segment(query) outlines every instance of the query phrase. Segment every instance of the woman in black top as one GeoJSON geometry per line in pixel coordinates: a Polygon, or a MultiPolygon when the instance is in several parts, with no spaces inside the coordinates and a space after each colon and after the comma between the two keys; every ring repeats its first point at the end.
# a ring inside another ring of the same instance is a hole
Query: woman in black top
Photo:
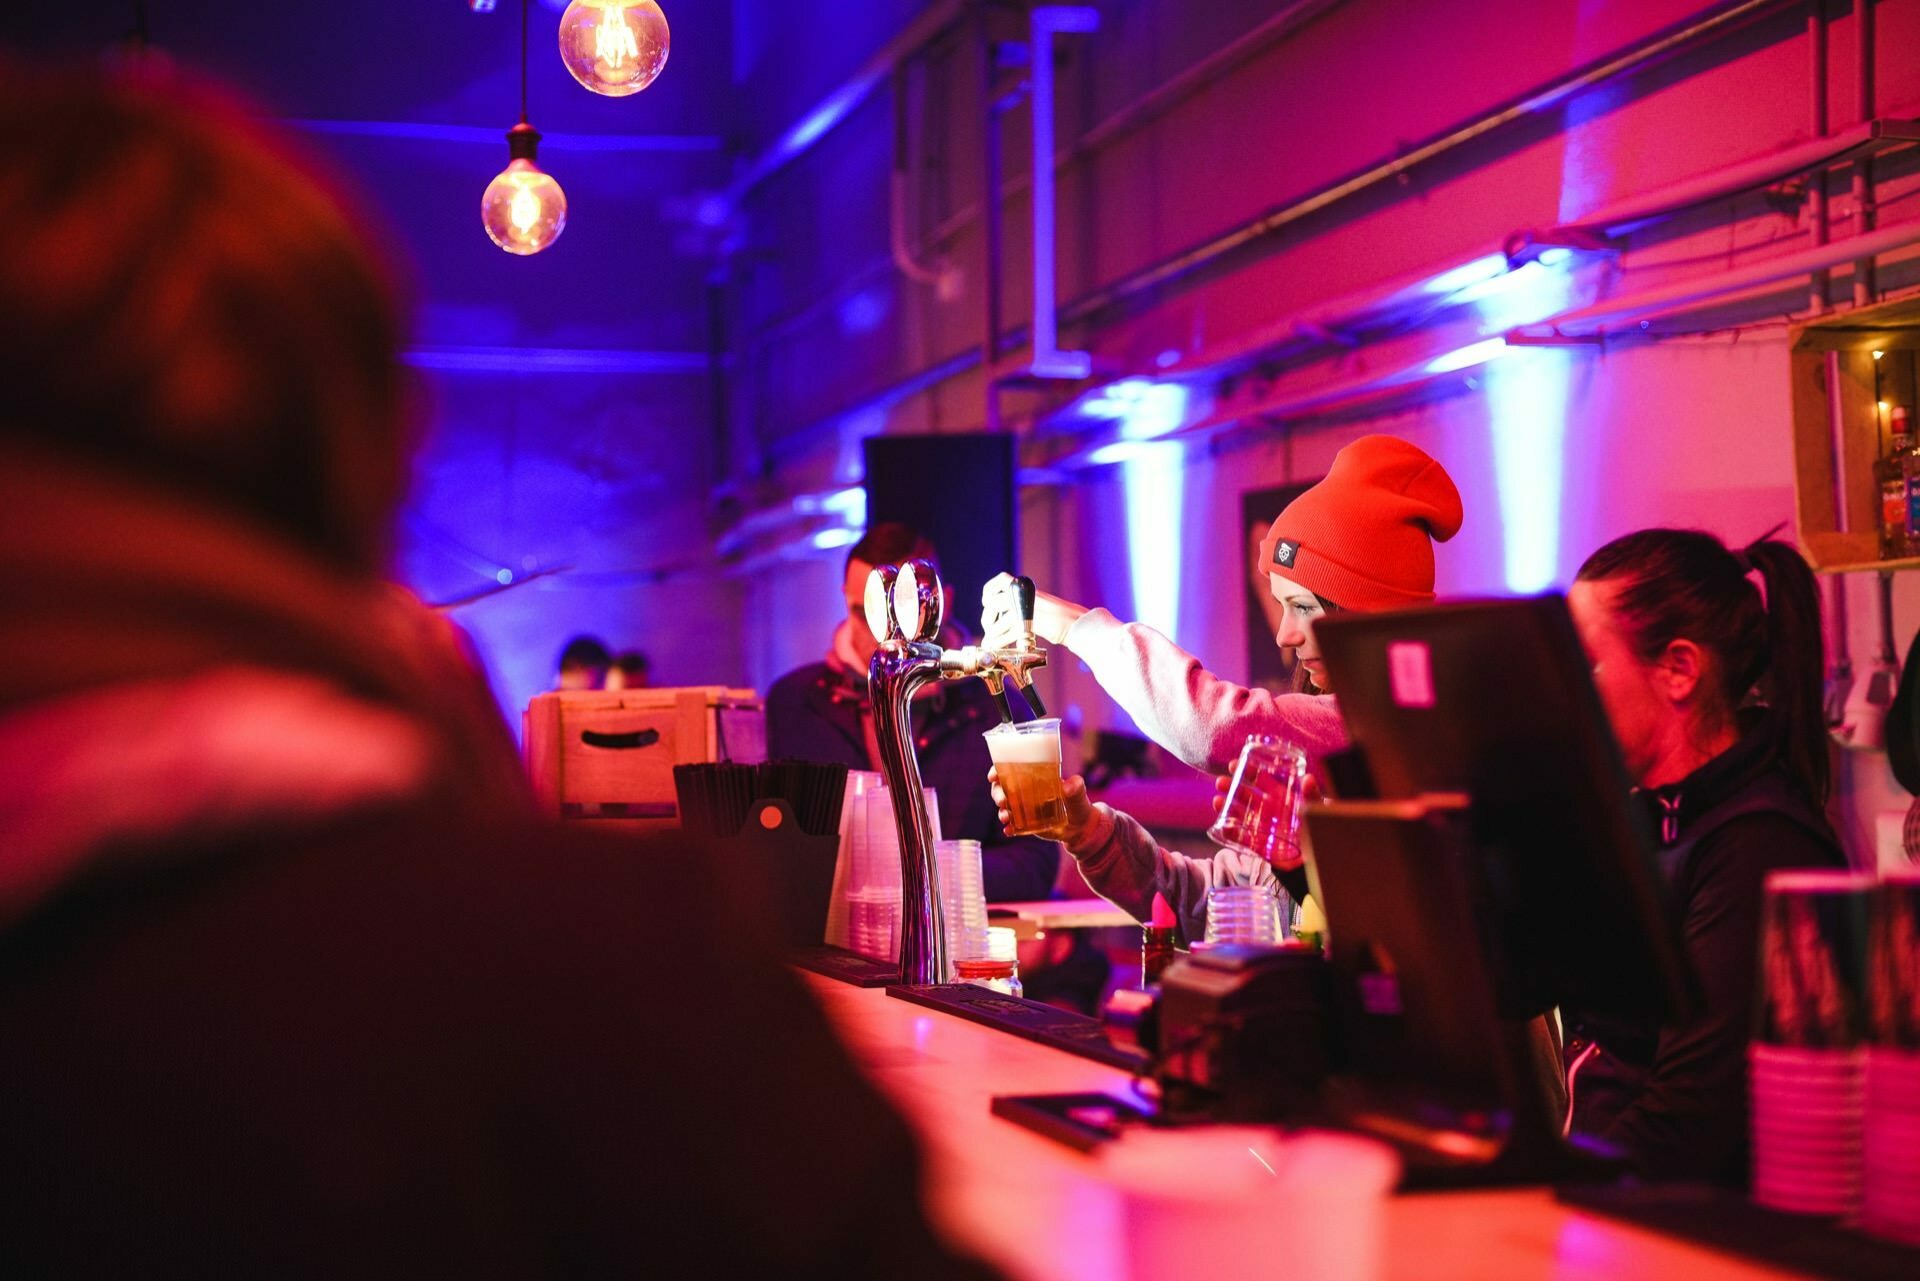
{"type": "Polygon", "coordinates": [[[1744,1181],[1746,1155],[1746,1047],[1755,992],[1757,941],[1765,875],[1778,868],[1846,864],[1823,810],[1830,774],[1821,697],[1823,662],[1818,594],[1811,572],[1792,546],[1766,537],[1735,553],[1706,532],[1654,529],[1618,538],[1587,558],[1569,594],[1569,606],[1593,664],[1594,681],[1660,842],[1660,865],[1705,1000],[1700,1016],[1684,1025],[1656,1027],[1593,1019],[1568,1010],[1566,1052],[1573,1129],[1618,1143],[1644,1176],[1744,1181]]]}

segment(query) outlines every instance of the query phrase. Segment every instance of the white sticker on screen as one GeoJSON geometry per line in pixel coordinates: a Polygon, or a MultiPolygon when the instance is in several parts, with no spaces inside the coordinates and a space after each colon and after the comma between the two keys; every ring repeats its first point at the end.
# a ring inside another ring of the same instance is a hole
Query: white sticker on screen
{"type": "Polygon", "coordinates": [[[1389,644],[1387,651],[1392,696],[1397,707],[1432,708],[1436,702],[1432,673],[1430,647],[1423,642],[1398,642],[1389,644]]]}

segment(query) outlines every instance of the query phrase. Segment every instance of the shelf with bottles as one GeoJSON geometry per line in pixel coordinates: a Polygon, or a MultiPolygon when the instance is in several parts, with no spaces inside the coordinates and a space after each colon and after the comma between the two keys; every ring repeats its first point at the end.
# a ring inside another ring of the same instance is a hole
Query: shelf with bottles
{"type": "Polygon", "coordinates": [[[1816,571],[1832,573],[1920,569],[1920,293],[1875,306],[1850,310],[1796,326],[1791,346],[1796,509],[1802,547],[1816,571]]]}

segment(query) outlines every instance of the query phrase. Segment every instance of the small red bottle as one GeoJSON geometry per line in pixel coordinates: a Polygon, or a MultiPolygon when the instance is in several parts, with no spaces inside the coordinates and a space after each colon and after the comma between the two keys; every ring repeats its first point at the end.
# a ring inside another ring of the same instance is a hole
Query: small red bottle
{"type": "Polygon", "coordinates": [[[1142,928],[1142,967],[1141,984],[1142,988],[1159,983],[1163,970],[1174,960],[1177,931],[1176,917],[1162,895],[1155,893],[1152,903],[1150,923],[1142,928]]]}

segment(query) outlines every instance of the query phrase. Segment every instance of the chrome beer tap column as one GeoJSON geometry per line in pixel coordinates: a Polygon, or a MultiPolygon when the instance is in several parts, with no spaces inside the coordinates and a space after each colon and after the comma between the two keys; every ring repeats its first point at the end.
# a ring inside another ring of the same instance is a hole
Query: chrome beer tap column
{"type": "Polygon", "coordinates": [[[1012,719],[1003,686],[1011,680],[1037,714],[1045,714],[1032,684],[1032,669],[1046,664],[1047,656],[1034,641],[1032,625],[1034,598],[1031,580],[1019,579],[1006,607],[1018,610],[1024,626],[1015,625],[1011,642],[997,648],[970,647],[943,649],[936,641],[944,616],[944,596],[937,570],[926,560],[912,560],[898,567],[877,566],[868,577],[864,600],[865,619],[879,646],[870,664],[869,683],[881,769],[888,782],[900,840],[903,896],[900,964],[903,982],[918,984],[946,982],[949,964],[932,824],[926,808],[909,715],[914,692],[934,681],[978,676],[987,682],[1001,708],[1003,720],[1012,719]]]}
{"type": "Polygon", "coordinates": [[[890,789],[902,858],[901,973],[903,984],[935,984],[948,980],[949,963],[932,823],[926,808],[920,770],[913,746],[911,703],[916,690],[943,677],[943,652],[936,641],[945,608],[938,574],[929,562],[916,560],[899,567],[879,566],[868,577],[864,601],[865,618],[879,645],[870,663],[869,684],[881,770],[890,789]]]}

